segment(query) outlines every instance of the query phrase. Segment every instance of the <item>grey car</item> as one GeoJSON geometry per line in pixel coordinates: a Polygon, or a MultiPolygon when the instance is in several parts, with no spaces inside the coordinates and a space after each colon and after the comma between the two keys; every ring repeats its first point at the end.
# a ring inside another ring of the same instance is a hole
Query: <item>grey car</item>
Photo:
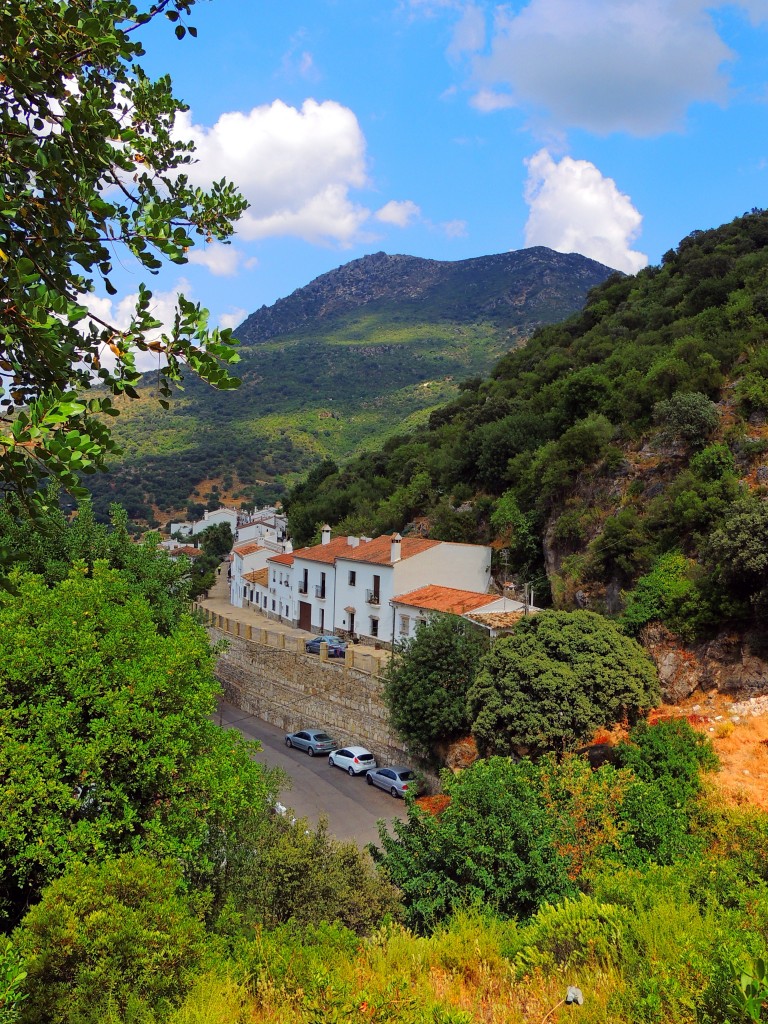
{"type": "Polygon", "coordinates": [[[405,766],[400,765],[383,767],[367,772],[367,783],[388,791],[394,797],[404,797],[406,791],[416,789],[416,776],[413,770],[405,766]]]}
{"type": "Polygon", "coordinates": [[[294,747],[305,751],[310,756],[320,753],[327,753],[335,749],[337,745],[335,740],[330,737],[326,732],[318,729],[308,729],[285,735],[285,743],[288,748],[294,747]]]}

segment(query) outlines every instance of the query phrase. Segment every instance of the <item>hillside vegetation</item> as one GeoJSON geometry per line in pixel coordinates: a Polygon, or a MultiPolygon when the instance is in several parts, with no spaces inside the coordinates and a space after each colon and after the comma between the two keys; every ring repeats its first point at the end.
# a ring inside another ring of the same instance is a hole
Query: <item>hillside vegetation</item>
{"type": "Polygon", "coordinates": [[[550,592],[555,604],[619,612],[626,602],[625,625],[635,634],[650,620],[661,619],[688,638],[705,634],[721,621],[749,622],[765,616],[768,599],[768,504],[761,499],[768,476],[768,344],[768,213],[756,210],[717,229],[692,232],[657,265],[629,278],[615,275],[591,291],[585,309],[559,324],[539,329],[526,346],[503,356],[487,378],[463,382],[458,398],[431,414],[427,425],[392,438],[343,467],[322,463],[289,496],[289,518],[297,543],[311,538],[320,522],[331,522],[338,532],[374,534],[391,529],[421,529],[440,539],[484,541],[509,551],[509,573],[519,581],[533,581],[540,601],[550,592]]]}
{"type": "Polygon", "coordinates": [[[88,479],[97,512],[105,519],[110,500],[120,501],[132,518],[148,520],[183,513],[188,503],[203,504],[225,497],[235,503],[272,501],[302,473],[324,458],[347,458],[398,430],[425,423],[430,412],[456,396],[458,380],[488,371],[499,357],[526,339],[537,326],[561,319],[582,305],[589,289],[611,273],[610,269],[578,255],[563,255],[541,247],[452,263],[379,253],[347,264],[248,317],[235,333],[240,342],[238,374],[243,382],[237,392],[218,392],[192,379],[172,395],[168,412],[160,408],[154,377],[146,374],[139,400],[122,401],[114,433],[124,453],[107,475],[88,479]]]}

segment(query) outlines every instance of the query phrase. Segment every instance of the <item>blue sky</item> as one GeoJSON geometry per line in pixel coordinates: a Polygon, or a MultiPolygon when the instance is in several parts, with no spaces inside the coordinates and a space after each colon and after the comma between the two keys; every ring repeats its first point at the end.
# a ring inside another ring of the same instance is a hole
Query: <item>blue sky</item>
{"type": "Polygon", "coordinates": [[[168,23],[154,25],[145,37],[144,69],[153,74],[171,73],[176,93],[190,108],[177,130],[197,143],[199,160],[192,173],[201,185],[224,176],[236,182],[251,203],[231,247],[209,246],[196,251],[189,266],[170,268],[152,283],[159,306],[181,285],[187,294],[210,308],[213,322],[233,327],[249,314],[342,263],[379,250],[445,260],[463,259],[539,244],[582,253],[630,273],[655,262],[692,229],[712,227],[768,202],[768,0],[723,3],[713,0],[532,0],[503,4],[454,0],[288,0],[282,4],[237,0],[201,0],[190,17],[199,34],[177,42],[168,23]]]}

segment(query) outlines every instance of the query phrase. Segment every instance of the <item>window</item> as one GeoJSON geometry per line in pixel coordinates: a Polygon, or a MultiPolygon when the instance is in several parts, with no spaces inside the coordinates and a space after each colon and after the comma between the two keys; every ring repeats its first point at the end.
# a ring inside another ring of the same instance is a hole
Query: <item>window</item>
{"type": "Polygon", "coordinates": [[[370,622],[370,635],[373,637],[378,637],[379,618],[371,617],[370,622]]]}
{"type": "Polygon", "coordinates": [[[276,603],[274,599],[273,599],[271,603],[271,610],[274,612],[276,608],[276,603]]]}
{"type": "Polygon", "coordinates": [[[356,586],[356,570],[350,570],[349,575],[348,582],[349,586],[356,586]]]}
{"type": "Polygon", "coordinates": [[[409,616],[405,615],[401,615],[400,620],[400,634],[406,636],[408,635],[409,631],[410,621],[409,616]]]}
{"type": "Polygon", "coordinates": [[[266,610],[267,606],[267,598],[265,594],[263,597],[263,606],[266,610]]]}

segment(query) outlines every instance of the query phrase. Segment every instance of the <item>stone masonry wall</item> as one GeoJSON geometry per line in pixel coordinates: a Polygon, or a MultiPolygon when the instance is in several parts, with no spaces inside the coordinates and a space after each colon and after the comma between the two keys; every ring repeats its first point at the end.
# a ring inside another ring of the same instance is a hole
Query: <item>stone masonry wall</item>
{"type": "Polygon", "coordinates": [[[381,763],[398,763],[407,758],[407,754],[390,728],[382,694],[383,684],[378,675],[358,670],[337,659],[322,662],[317,655],[306,654],[295,645],[281,648],[236,635],[209,623],[208,632],[213,641],[227,640],[227,648],[218,658],[216,672],[228,701],[237,707],[288,732],[311,727],[323,728],[343,745],[353,743],[368,746],[381,763]]]}

